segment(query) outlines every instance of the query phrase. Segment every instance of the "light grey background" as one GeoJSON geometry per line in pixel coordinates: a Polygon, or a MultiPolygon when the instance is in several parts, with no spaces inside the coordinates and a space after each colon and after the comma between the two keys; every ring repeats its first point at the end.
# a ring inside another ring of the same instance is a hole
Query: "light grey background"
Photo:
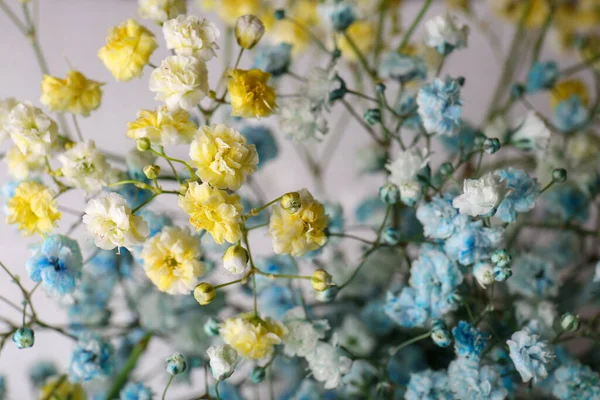
{"type": "MultiPolygon", "coordinates": [[[[64,76],[70,65],[90,78],[105,82],[102,107],[88,118],[79,119],[85,138],[93,138],[100,149],[121,154],[135,146],[125,135],[126,122],[133,120],[139,108],[153,108],[157,105],[148,89],[149,68],[143,78],[117,84],[95,54],[103,44],[108,29],[130,17],[136,17],[136,1],[130,0],[41,0],[39,33],[52,75],[64,76]]],[[[476,28],[472,27],[469,48],[450,56],[443,73],[466,76],[467,80],[463,93],[465,105],[464,114],[467,119],[477,123],[481,120],[499,72],[500,66],[486,40],[476,28]]],[[[0,13],[0,98],[13,97],[39,105],[41,75],[29,45],[4,14],[0,13]]],[[[353,158],[356,150],[369,143],[369,138],[356,123],[350,122],[325,174],[326,192],[319,198],[341,201],[349,218],[358,202],[381,184],[380,178],[356,175],[353,158]]],[[[37,331],[34,349],[18,350],[9,342],[0,356],[0,373],[8,377],[9,400],[33,398],[26,376],[28,369],[40,359],[53,359],[66,369],[72,346],[71,341],[51,332],[37,331]]],[[[314,189],[313,182],[288,141],[278,134],[281,153],[279,160],[268,165],[255,176],[269,199],[286,192],[304,187],[314,189]]],[[[25,273],[24,264],[30,253],[28,246],[39,239],[21,237],[14,228],[2,222],[0,226],[0,259],[13,271],[21,276],[26,287],[34,286],[25,273]]],[[[40,317],[49,323],[60,325],[66,322],[65,312],[41,290],[32,298],[40,317]]],[[[144,362],[144,370],[153,367],[169,354],[169,349],[154,341],[144,362]]],[[[0,294],[19,302],[21,294],[0,270],[0,294]]],[[[159,28],[148,21],[144,21],[156,34],[161,46],[150,59],[155,65],[168,54],[159,28]]],[[[66,194],[60,203],[81,210],[85,201],[80,192],[66,194]]],[[[493,21],[492,26],[506,48],[513,27],[493,21]]],[[[202,378],[198,376],[194,388],[174,388],[170,394],[201,394],[203,389],[202,378]]],[[[405,1],[403,21],[411,21],[422,1],[405,1]]],[[[223,67],[221,58],[209,62],[210,78],[213,87],[223,67]]],[[[268,252],[268,241],[257,231],[251,239],[263,253],[268,252]]],[[[0,301],[0,315],[17,321],[21,316],[0,301]]],[[[294,69],[300,73],[306,73],[309,59],[319,53],[309,52],[294,69]]],[[[178,211],[174,197],[158,200],[163,209],[178,211]]],[[[65,213],[57,232],[64,232],[75,218],[65,213]]],[[[488,15],[487,7],[481,1],[475,9],[482,19],[488,15]]],[[[0,184],[8,180],[5,164],[0,162],[0,184]]],[[[333,128],[340,115],[340,106],[334,108],[330,123],[333,128]]],[[[165,382],[160,378],[151,383],[156,392],[162,391],[165,382]]],[[[440,1],[426,14],[430,18],[442,11],[440,1]]],[[[74,234],[83,245],[86,236],[82,229],[74,234]]],[[[284,93],[294,92],[286,77],[284,93]]],[[[18,8],[18,0],[6,0],[9,5],[18,8]]],[[[563,57],[564,64],[571,65],[576,60],[563,57]]],[[[250,58],[245,56],[240,66],[248,66],[250,58]]],[[[189,13],[201,13],[194,3],[189,13]]],[[[185,156],[185,148],[178,148],[176,154],[185,156]]],[[[546,99],[538,99],[541,107],[545,107],[546,99]]],[[[420,27],[414,37],[418,37],[423,33],[420,27]]],[[[207,15],[214,21],[214,15],[207,15]]]]}

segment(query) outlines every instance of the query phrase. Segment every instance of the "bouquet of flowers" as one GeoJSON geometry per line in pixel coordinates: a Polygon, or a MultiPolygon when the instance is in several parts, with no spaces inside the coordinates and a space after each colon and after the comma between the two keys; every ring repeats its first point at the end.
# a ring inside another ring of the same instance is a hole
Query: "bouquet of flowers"
{"type": "Polygon", "coordinates": [[[10,391],[30,387],[37,399],[167,399],[178,393],[197,399],[600,399],[600,313],[598,308],[600,272],[600,6],[596,0],[492,0],[476,6],[467,0],[412,2],[397,0],[204,0],[193,6],[184,0],[138,0],[138,14],[111,28],[97,56],[117,82],[103,83],[72,67],[64,76],[55,76],[45,59],[38,32],[37,0],[0,0],[6,20],[29,41],[42,73],[39,104],[0,92],[0,142],[8,176],[2,182],[3,213],[14,234],[36,238],[25,266],[0,263],[4,284],[18,289],[18,299],[0,294],[0,348],[36,349],[35,334],[60,335],[73,342],[63,367],[43,359],[31,369],[29,378],[8,376],[6,368],[17,360],[2,357],[0,399],[16,398],[10,391]],[[133,114],[121,133],[131,141],[131,151],[117,155],[99,147],[78,122],[119,100],[103,97],[103,88],[145,76],[158,106],[133,114]],[[500,75],[489,78],[490,104],[477,123],[466,121],[463,91],[471,78],[447,73],[446,61],[460,62],[461,53],[475,33],[487,41],[502,67],[500,75]],[[332,188],[326,172],[340,144],[362,136],[370,141],[356,153],[342,155],[371,184],[332,188]],[[283,146],[296,152],[306,168],[306,185],[272,195],[260,178],[284,179],[286,163],[277,162],[283,146]],[[489,9],[511,26],[514,35],[507,50],[480,11],[489,9]],[[69,323],[57,325],[36,307],[44,298],[61,306],[69,323]],[[550,44],[567,55],[562,63],[544,56],[550,44]],[[357,208],[348,207],[347,197],[361,198],[357,208]],[[171,52],[161,60],[155,55],[160,46],[171,52]],[[72,199],[82,199],[85,205],[74,209],[72,199]],[[551,107],[538,105],[545,96],[551,107]]]}

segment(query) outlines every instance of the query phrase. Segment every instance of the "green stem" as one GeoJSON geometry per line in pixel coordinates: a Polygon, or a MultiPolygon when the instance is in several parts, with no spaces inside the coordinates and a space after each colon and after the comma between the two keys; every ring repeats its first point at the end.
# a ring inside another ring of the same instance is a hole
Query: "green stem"
{"type": "Polygon", "coordinates": [[[595,62],[600,61],[600,53],[599,53],[587,59],[583,62],[577,64],[567,68],[564,70],[560,72],[560,75],[564,76],[572,74],[577,72],[590,66],[595,63],[595,62]]]}
{"type": "Polygon", "coordinates": [[[343,233],[333,233],[329,232],[328,236],[333,237],[339,237],[353,239],[362,242],[366,244],[373,245],[374,243],[370,241],[354,235],[343,233]]]}
{"type": "Polygon", "coordinates": [[[78,123],[77,116],[74,114],[72,114],[72,118],[78,138],[82,143],[84,140],[82,133],[82,132],[78,123]]]}
{"type": "Polygon", "coordinates": [[[217,380],[215,385],[215,389],[217,400],[220,400],[219,388],[220,380],[217,380]]]}
{"type": "Polygon", "coordinates": [[[413,21],[403,38],[397,50],[400,53],[409,42],[416,28],[426,13],[432,2],[432,0],[426,0],[423,5],[421,9],[416,17],[413,21]]]}
{"type": "Polygon", "coordinates": [[[172,382],[175,375],[171,375],[167,384],[163,392],[161,399],[164,400],[165,400],[166,396],[166,394],[172,382]]]}
{"type": "Polygon", "coordinates": [[[342,99],[341,101],[344,106],[353,117],[367,132],[375,141],[381,145],[385,144],[382,140],[378,138],[375,132],[363,119],[354,109],[347,101],[342,99]]]}
{"type": "Polygon", "coordinates": [[[149,198],[145,201],[136,207],[132,210],[132,214],[134,214],[142,208],[148,204],[153,200],[159,195],[159,193],[155,193],[149,198]]]}
{"type": "Polygon", "coordinates": [[[390,354],[393,355],[395,354],[404,348],[410,345],[419,341],[430,337],[431,336],[431,332],[426,332],[426,333],[419,335],[408,340],[402,343],[396,347],[391,349],[390,350],[390,354]]]}
{"type": "Polygon", "coordinates": [[[242,282],[248,278],[246,277],[244,277],[236,280],[214,286],[214,289],[217,289],[228,286],[238,283],[242,282]]]}
{"type": "MultiPolygon", "coordinates": [[[[237,57],[235,64],[233,70],[234,68],[234,70],[238,68],[240,62],[245,49],[241,47],[237,57]]],[[[223,97],[224,99],[224,96],[223,97]]]]}
{"type": "Polygon", "coordinates": [[[128,380],[132,372],[135,368],[140,358],[147,349],[152,335],[151,333],[147,333],[135,346],[132,351],[123,368],[113,382],[106,398],[109,399],[117,398],[121,390],[128,380]]]}
{"type": "Polygon", "coordinates": [[[3,0],[0,0],[0,7],[9,18],[19,30],[23,35],[27,35],[27,27],[23,23],[9,7],[3,0]]]}
{"type": "Polygon", "coordinates": [[[67,379],[67,375],[61,375],[60,377],[52,387],[52,388],[48,394],[41,399],[42,400],[49,400],[56,396],[55,395],[56,392],[62,385],[66,380],[67,379]]]}
{"type": "Polygon", "coordinates": [[[374,82],[377,78],[375,73],[370,67],[368,61],[365,56],[360,50],[350,35],[344,30],[343,35],[346,40],[359,60],[360,63],[363,68],[371,78],[374,82]]]}
{"type": "Polygon", "coordinates": [[[532,65],[536,63],[539,59],[540,53],[543,46],[546,35],[549,28],[555,15],[556,2],[555,0],[551,0],[547,3],[549,3],[549,10],[541,30],[540,29],[539,35],[534,46],[533,50],[532,61],[531,60],[532,65]]]}

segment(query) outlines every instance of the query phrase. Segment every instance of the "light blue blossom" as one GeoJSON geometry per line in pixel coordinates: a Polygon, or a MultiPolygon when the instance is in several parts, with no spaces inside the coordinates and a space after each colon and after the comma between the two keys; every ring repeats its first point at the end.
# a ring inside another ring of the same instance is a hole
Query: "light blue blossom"
{"type": "Polygon", "coordinates": [[[444,321],[442,320],[435,320],[432,324],[431,337],[432,341],[438,346],[443,347],[448,347],[452,341],[451,336],[444,321]]]}
{"type": "Polygon", "coordinates": [[[455,351],[458,356],[462,358],[466,358],[478,362],[481,354],[487,345],[487,342],[489,335],[480,331],[467,322],[460,320],[458,324],[452,331],[455,341],[455,351]]]}
{"type": "Polygon", "coordinates": [[[272,132],[268,127],[261,125],[245,125],[240,131],[246,138],[248,144],[254,144],[256,148],[259,158],[258,167],[261,168],[268,162],[277,158],[279,151],[278,145],[272,132]]]}
{"type": "Polygon", "coordinates": [[[106,274],[98,274],[92,273],[88,270],[82,276],[81,280],[73,294],[73,302],[69,305],[68,312],[68,318],[72,329],[85,329],[86,326],[105,326],[108,322],[111,315],[109,304],[111,298],[118,278],[114,275],[106,274]]]}
{"type": "Polygon", "coordinates": [[[254,68],[270,73],[274,77],[281,76],[287,72],[291,61],[291,54],[292,46],[287,43],[277,43],[279,44],[268,45],[262,45],[257,49],[254,61],[254,68]]]}
{"type": "Polygon", "coordinates": [[[533,65],[528,74],[526,85],[526,91],[529,93],[533,93],[542,90],[552,89],[559,75],[558,65],[555,61],[542,62],[538,61],[533,65]]]}
{"type": "Polygon", "coordinates": [[[572,182],[565,182],[551,188],[544,196],[544,205],[549,214],[559,217],[564,222],[568,222],[574,220],[583,222],[587,221],[589,213],[589,198],[581,188],[572,182]]]}
{"type": "Polygon", "coordinates": [[[70,380],[74,382],[87,382],[99,378],[104,378],[110,375],[113,369],[113,349],[110,343],[102,338],[90,332],[85,332],[80,338],[73,352],[69,368],[69,372],[70,380]]]}
{"type": "Polygon", "coordinates": [[[258,304],[262,315],[273,318],[277,320],[282,320],[287,311],[297,306],[295,299],[294,292],[288,287],[275,284],[262,290],[258,298],[258,304]]]}
{"type": "Polygon", "coordinates": [[[31,383],[35,388],[39,388],[43,386],[49,377],[54,376],[58,374],[58,370],[56,364],[51,361],[42,360],[37,362],[29,369],[29,378],[31,383]]]}
{"type": "Polygon", "coordinates": [[[418,111],[416,96],[413,94],[407,94],[402,95],[400,102],[396,108],[396,111],[405,118],[402,122],[402,126],[406,127],[410,129],[418,130],[423,123],[418,111]]]}
{"type": "Polygon", "coordinates": [[[525,253],[515,257],[512,263],[513,277],[507,281],[509,292],[513,294],[518,294],[528,298],[539,298],[541,299],[558,295],[560,280],[558,271],[552,262],[539,256],[529,253],[525,253]]]}
{"type": "Polygon", "coordinates": [[[330,0],[325,4],[318,7],[319,13],[323,16],[324,20],[328,21],[333,29],[339,32],[345,31],[357,18],[357,13],[354,6],[349,1],[337,0],[330,0]]]}
{"type": "Polygon", "coordinates": [[[504,230],[503,228],[490,228],[484,227],[482,221],[463,222],[461,219],[461,224],[457,225],[455,231],[446,241],[444,245],[444,249],[449,258],[463,265],[469,265],[481,260],[489,258],[492,251],[501,241],[504,230]]]}
{"type": "Polygon", "coordinates": [[[428,310],[421,304],[417,300],[417,293],[415,289],[411,287],[404,287],[398,295],[388,292],[386,302],[384,309],[386,314],[395,322],[401,326],[409,328],[416,327],[423,327],[428,317],[428,310]]]}
{"type": "Polygon", "coordinates": [[[36,248],[34,254],[27,261],[26,266],[29,277],[35,282],[42,282],[43,286],[50,294],[57,295],[63,295],[71,293],[75,290],[76,282],[80,278],[83,261],[81,252],[77,242],[65,236],[59,235],[47,237],[41,245],[36,248]]]}
{"type": "Polygon", "coordinates": [[[515,221],[517,212],[521,213],[529,211],[533,208],[540,193],[540,186],[536,179],[530,177],[525,171],[512,168],[496,171],[495,175],[499,176],[501,182],[505,182],[505,186],[509,191],[498,207],[495,216],[499,218],[504,222],[510,223],[515,221]]]}
{"type": "Polygon", "coordinates": [[[446,194],[443,196],[435,196],[428,202],[422,202],[418,207],[416,213],[416,217],[423,226],[424,236],[436,239],[446,239],[450,237],[457,225],[462,226],[466,221],[468,217],[464,215],[459,214],[457,209],[452,206],[452,196],[446,194]],[[466,220],[463,222],[460,220],[466,220]]]}
{"type": "MultiPolygon", "coordinates": [[[[123,196],[126,200],[129,207],[133,209],[137,207],[146,201],[152,196],[152,191],[140,188],[133,184],[128,183],[121,185],[115,186],[110,188],[110,191],[115,192],[123,196]]],[[[119,180],[137,179],[134,176],[127,174],[121,174],[119,180]]],[[[138,180],[145,183],[150,183],[145,176],[138,180]]],[[[181,172],[180,175],[181,178],[181,172]]]]}
{"type": "Polygon", "coordinates": [[[500,400],[505,399],[508,394],[506,389],[500,385],[499,380],[500,376],[494,367],[488,365],[481,367],[476,360],[461,357],[451,362],[448,369],[448,379],[450,388],[458,400],[500,400]]]}
{"type": "Polygon", "coordinates": [[[410,378],[404,399],[409,400],[453,400],[454,396],[450,390],[448,383],[448,377],[445,371],[434,371],[430,369],[426,369],[426,370],[411,374],[410,378]]]}
{"type": "Polygon", "coordinates": [[[570,362],[555,370],[554,375],[554,385],[551,393],[560,400],[573,400],[577,399],[588,400],[596,400],[600,399],[600,375],[589,368],[589,367],[576,362],[570,362]]]}
{"type": "Polygon", "coordinates": [[[35,332],[30,328],[25,326],[17,329],[12,336],[12,340],[15,344],[18,349],[22,349],[29,348],[33,346],[35,341],[35,332]]]}
{"type": "Polygon", "coordinates": [[[459,154],[467,154],[475,149],[475,139],[479,133],[473,126],[462,119],[460,129],[456,135],[450,136],[440,136],[439,139],[447,153],[451,156],[455,156],[459,154]]]}
{"type": "Polygon", "coordinates": [[[426,85],[420,89],[416,100],[418,107],[418,111],[423,123],[425,130],[429,133],[434,133],[451,136],[457,134],[461,126],[462,101],[460,95],[460,85],[458,81],[447,76],[444,80],[436,78],[431,84],[426,85]]]}
{"type": "Polygon", "coordinates": [[[427,78],[427,70],[424,61],[419,57],[414,57],[394,52],[387,52],[382,55],[378,68],[379,77],[393,79],[403,83],[415,80],[422,80],[427,78]]]}
{"type": "Polygon", "coordinates": [[[361,319],[370,332],[378,336],[384,336],[388,334],[393,330],[394,326],[393,322],[385,311],[385,302],[377,299],[378,300],[372,300],[368,303],[365,306],[361,311],[360,315],[361,319]]]}
{"type": "Polygon", "coordinates": [[[355,217],[358,222],[362,224],[368,223],[374,225],[380,225],[384,218],[387,207],[387,205],[380,200],[379,197],[368,197],[361,202],[358,206],[355,211],[355,217]]]}
{"type": "Polygon", "coordinates": [[[187,366],[187,361],[184,355],[180,353],[174,353],[166,359],[166,371],[171,375],[176,375],[180,374],[184,372],[188,369],[187,366]]]}
{"type": "Polygon", "coordinates": [[[547,342],[539,340],[539,335],[532,334],[526,327],[525,329],[515,332],[511,337],[511,339],[506,342],[509,347],[510,356],[517,370],[521,376],[523,382],[529,382],[532,378],[535,383],[540,379],[544,379],[548,376],[548,372],[545,366],[555,357],[548,347],[547,342]]]}
{"type": "Polygon", "coordinates": [[[158,233],[165,227],[173,225],[173,220],[168,214],[164,213],[158,213],[145,208],[142,209],[136,214],[139,215],[148,223],[149,233],[148,238],[152,237],[158,233]]]}
{"type": "Polygon", "coordinates": [[[586,122],[588,120],[589,112],[583,103],[581,97],[574,95],[569,98],[561,102],[555,107],[553,119],[556,126],[561,132],[572,132],[582,127],[586,122]]]}
{"type": "Polygon", "coordinates": [[[355,360],[350,367],[350,371],[343,376],[340,383],[341,391],[345,397],[362,396],[367,396],[369,393],[369,388],[374,388],[373,383],[377,380],[378,370],[370,363],[363,360],[355,360]]]}
{"type": "Polygon", "coordinates": [[[120,276],[130,278],[134,264],[133,254],[127,248],[120,248],[118,255],[116,250],[104,250],[98,249],[96,254],[92,258],[86,266],[86,268],[91,274],[105,278],[109,276],[117,279],[120,276]]]}
{"type": "Polygon", "coordinates": [[[153,400],[153,394],[152,390],[148,387],[140,383],[129,382],[125,387],[121,390],[119,400],[153,400]]]}

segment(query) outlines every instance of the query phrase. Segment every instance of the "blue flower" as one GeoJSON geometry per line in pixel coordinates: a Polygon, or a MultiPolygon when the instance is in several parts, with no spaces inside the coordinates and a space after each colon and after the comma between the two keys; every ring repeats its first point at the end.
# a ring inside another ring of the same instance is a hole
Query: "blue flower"
{"type": "Polygon", "coordinates": [[[529,382],[532,378],[535,383],[540,379],[544,379],[548,376],[548,372],[545,366],[555,357],[548,347],[547,342],[539,340],[539,336],[531,333],[526,327],[522,330],[514,333],[511,337],[511,339],[506,342],[509,347],[509,354],[517,370],[521,376],[523,382],[529,382]]]}
{"type": "Polygon", "coordinates": [[[495,367],[486,365],[482,367],[478,365],[478,361],[462,357],[451,362],[448,369],[448,379],[450,388],[455,395],[457,399],[466,400],[503,400],[508,394],[506,389],[500,385],[499,381],[500,377],[495,367]]]}
{"type": "Polygon", "coordinates": [[[357,14],[355,8],[350,2],[334,0],[327,4],[319,7],[319,11],[323,14],[325,20],[328,20],[334,30],[341,32],[346,30],[357,18],[357,14]]]}
{"type": "Polygon", "coordinates": [[[447,153],[451,156],[454,156],[458,154],[467,154],[475,149],[475,139],[478,135],[479,132],[470,124],[463,120],[461,123],[460,129],[456,135],[450,136],[440,136],[439,139],[447,153]]]}
{"type": "Polygon", "coordinates": [[[362,310],[360,315],[363,322],[370,332],[371,332],[378,336],[384,336],[390,333],[394,327],[393,322],[385,311],[385,302],[381,300],[373,300],[368,303],[365,306],[362,310]]]}
{"type": "Polygon", "coordinates": [[[421,304],[417,303],[417,293],[415,289],[411,287],[404,287],[398,295],[388,292],[385,306],[384,307],[385,313],[394,321],[401,326],[409,328],[416,327],[420,327],[424,325],[428,317],[428,310],[421,304]]]}
{"type": "Polygon", "coordinates": [[[86,332],[80,337],[76,347],[73,352],[69,368],[70,380],[74,382],[86,382],[95,379],[109,376],[113,368],[113,348],[109,342],[90,332],[86,332]]]}
{"type": "Polygon", "coordinates": [[[29,378],[31,383],[35,388],[39,388],[43,386],[49,377],[54,376],[58,374],[58,370],[55,362],[42,360],[43,361],[38,361],[33,365],[29,371],[29,378]]]}
{"type": "Polygon", "coordinates": [[[125,387],[121,390],[119,400],[152,400],[153,396],[153,392],[150,388],[140,383],[129,382],[125,387]]]}
{"type": "Polygon", "coordinates": [[[291,61],[291,54],[292,46],[287,43],[278,43],[280,44],[268,45],[262,45],[257,49],[254,61],[254,68],[270,73],[274,78],[286,73],[291,61]]]}
{"type": "Polygon", "coordinates": [[[571,362],[558,368],[554,373],[554,385],[551,393],[560,400],[573,400],[577,399],[588,400],[595,400],[600,399],[600,375],[592,370],[588,367],[576,362],[571,362]]]}
{"type": "Polygon", "coordinates": [[[180,353],[174,353],[166,359],[166,371],[171,375],[176,375],[180,374],[184,372],[188,369],[187,366],[187,361],[184,355],[180,353]]]}
{"type": "Polygon", "coordinates": [[[534,207],[536,200],[540,193],[540,186],[536,179],[532,179],[525,171],[512,168],[496,171],[495,174],[500,177],[500,182],[505,182],[506,188],[510,190],[508,194],[500,204],[497,209],[495,216],[499,218],[504,222],[510,223],[515,221],[517,212],[526,212],[530,210],[534,207]]]}
{"type": "Polygon", "coordinates": [[[489,335],[480,331],[465,321],[459,321],[458,325],[452,330],[455,341],[455,351],[458,356],[470,359],[471,360],[478,361],[483,350],[486,348],[489,335]]]}
{"type": "Polygon", "coordinates": [[[418,130],[423,123],[418,111],[416,96],[411,94],[404,94],[401,99],[400,102],[396,108],[397,113],[405,117],[404,122],[403,120],[402,125],[410,129],[418,130]]]}
{"type": "MultiPolygon", "coordinates": [[[[133,209],[137,207],[146,201],[152,196],[152,192],[150,190],[142,189],[138,187],[133,184],[128,183],[109,188],[109,190],[117,193],[123,196],[126,200],[129,207],[133,209]]],[[[126,180],[129,179],[137,179],[132,175],[128,174],[119,178],[126,180]]],[[[145,176],[138,180],[145,183],[150,183],[145,176]]]]}
{"type": "Polygon", "coordinates": [[[449,388],[447,374],[443,371],[434,371],[430,369],[426,369],[426,370],[416,373],[411,374],[406,393],[404,399],[409,400],[452,400],[455,398],[449,388]]]}
{"type": "Polygon", "coordinates": [[[581,97],[574,95],[569,98],[559,103],[555,108],[553,117],[555,125],[563,132],[572,132],[582,127],[588,119],[589,112],[583,103],[581,97]]]}
{"type": "Polygon", "coordinates": [[[18,349],[23,349],[32,347],[34,345],[35,337],[35,333],[31,328],[27,327],[21,327],[14,332],[12,336],[12,340],[15,344],[18,349]]]}
{"type": "Polygon", "coordinates": [[[358,206],[355,211],[355,217],[358,222],[362,224],[366,224],[366,223],[379,226],[383,220],[387,207],[387,205],[380,200],[379,197],[368,197],[361,202],[358,206]]]}
{"type": "Polygon", "coordinates": [[[588,205],[590,200],[584,191],[574,183],[570,182],[565,182],[550,189],[544,196],[544,204],[548,212],[552,215],[558,216],[563,222],[567,222],[574,220],[585,222],[588,218],[589,209],[588,205]]]}
{"type": "Polygon", "coordinates": [[[507,281],[509,292],[513,294],[518,294],[530,298],[539,299],[557,296],[560,283],[558,271],[553,263],[543,258],[530,253],[524,253],[515,258],[512,263],[512,269],[513,273],[512,278],[507,281]]]}
{"type": "Polygon", "coordinates": [[[286,312],[297,305],[295,299],[294,293],[288,286],[273,285],[261,291],[258,300],[259,307],[262,315],[273,318],[277,320],[282,320],[286,312]]]}
{"type": "Polygon", "coordinates": [[[68,309],[68,318],[72,329],[84,329],[89,325],[106,326],[111,315],[111,311],[109,305],[117,280],[117,276],[108,274],[98,274],[92,273],[88,270],[83,276],[76,290],[73,294],[73,302],[68,309]]]}
{"type": "Polygon", "coordinates": [[[76,241],[61,235],[47,237],[42,244],[38,246],[31,258],[27,261],[26,266],[29,276],[34,282],[38,282],[42,281],[44,288],[50,293],[56,295],[63,295],[71,293],[75,290],[76,282],[80,277],[83,264],[82,255],[79,246],[76,241]]]}
{"type": "Polygon", "coordinates": [[[337,203],[332,203],[328,202],[324,204],[325,212],[329,219],[328,226],[329,232],[340,233],[343,231],[345,221],[343,211],[341,204],[337,203]]]}
{"type": "Polygon", "coordinates": [[[444,245],[444,249],[449,258],[463,265],[469,265],[481,260],[489,258],[491,251],[500,243],[504,230],[501,228],[485,228],[482,221],[474,221],[461,224],[457,226],[455,231],[446,241],[444,245]]]}
{"type": "MultiPolygon", "coordinates": [[[[239,393],[238,389],[227,381],[221,381],[219,384],[219,397],[224,400],[244,400],[244,397],[239,393]]],[[[217,398],[216,393],[215,386],[213,385],[209,387],[209,394],[211,398],[217,398]]]]}
{"type": "Polygon", "coordinates": [[[542,62],[537,61],[532,67],[528,74],[526,85],[526,89],[528,93],[533,93],[537,91],[551,89],[559,76],[558,64],[554,61],[542,62]]]}
{"type": "Polygon", "coordinates": [[[464,220],[469,217],[459,214],[457,209],[452,206],[452,196],[446,194],[443,196],[435,196],[428,202],[422,202],[417,209],[416,216],[419,221],[423,226],[425,236],[436,239],[447,239],[454,231],[456,225],[464,225],[456,219],[464,220]]]}
{"type": "Polygon", "coordinates": [[[168,214],[164,213],[157,213],[146,208],[143,208],[137,215],[141,216],[148,224],[149,232],[148,238],[152,237],[158,233],[165,227],[173,225],[173,220],[168,214]]]}
{"type": "Polygon", "coordinates": [[[372,388],[374,387],[373,383],[377,380],[378,372],[376,368],[369,362],[362,360],[357,360],[352,363],[349,373],[348,371],[342,378],[340,384],[342,393],[346,396],[349,397],[365,395],[365,388],[372,388]]]}
{"type": "Polygon", "coordinates": [[[434,133],[451,136],[457,134],[461,126],[462,101],[460,95],[460,85],[457,80],[447,77],[444,80],[436,78],[431,84],[426,85],[419,90],[416,101],[418,105],[418,111],[423,123],[425,130],[429,133],[434,133]]]}
{"type": "Polygon", "coordinates": [[[241,129],[241,133],[246,136],[247,143],[255,145],[259,158],[258,167],[261,168],[268,162],[275,159],[278,155],[279,151],[277,143],[272,132],[268,127],[260,125],[246,125],[241,129]]]}
{"type": "Polygon", "coordinates": [[[383,78],[390,78],[403,83],[415,80],[421,80],[426,79],[427,75],[426,66],[424,62],[421,58],[404,55],[396,52],[388,52],[383,54],[379,65],[378,66],[378,73],[383,78]]]}
{"type": "Polygon", "coordinates": [[[304,379],[293,393],[289,399],[290,400],[321,400],[321,389],[317,382],[311,379],[304,379]]]}

